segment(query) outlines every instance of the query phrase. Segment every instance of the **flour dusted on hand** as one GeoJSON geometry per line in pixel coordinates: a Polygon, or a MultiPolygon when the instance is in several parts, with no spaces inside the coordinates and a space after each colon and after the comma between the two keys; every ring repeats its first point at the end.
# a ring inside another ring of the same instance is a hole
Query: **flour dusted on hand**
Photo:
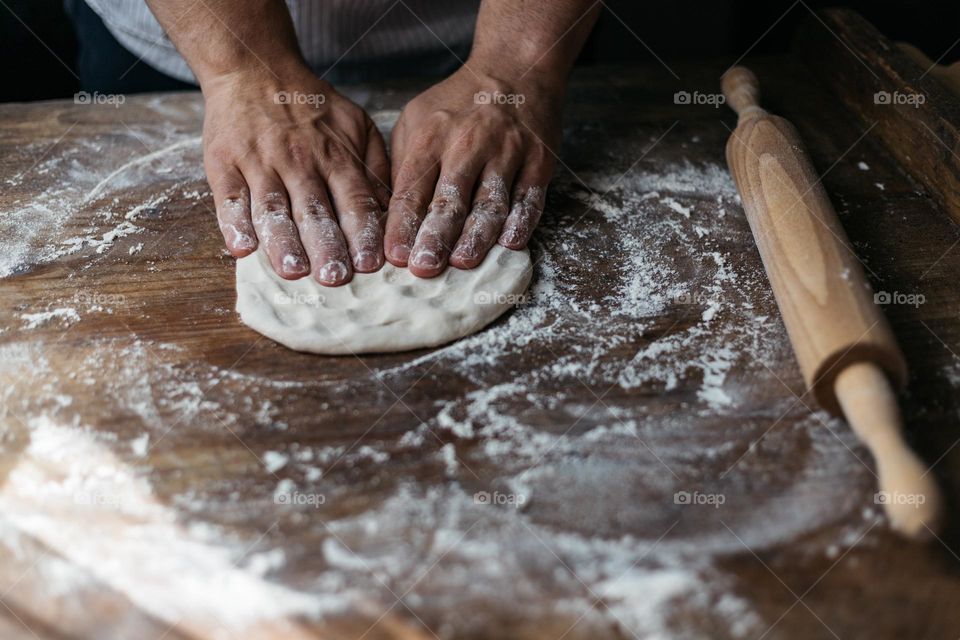
{"type": "Polygon", "coordinates": [[[285,280],[276,275],[262,249],[239,260],[236,267],[237,309],[244,324],[293,350],[324,354],[393,352],[436,346],[479,331],[520,300],[531,280],[532,266],[529,252],[508,250],[498,245],[492,249],[482,264],[473,270],[462,270],[451,267],[435,278],[423,279],[388,263],[377,273],[355,274],[351,282],[341,287],[324,287],[309,276],[298,280],[285,280]]]}

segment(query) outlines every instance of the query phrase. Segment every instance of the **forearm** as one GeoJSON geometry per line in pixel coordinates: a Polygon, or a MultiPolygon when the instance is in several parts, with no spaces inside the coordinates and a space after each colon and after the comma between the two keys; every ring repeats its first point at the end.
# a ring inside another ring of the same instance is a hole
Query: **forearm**
{"type": "Polygon", "coordinates": [[[283,78],[299,72],[306,67],[299,49],[289,13],[283,0],[208,0],[198,3],[194,0],[147,0],[149,7],[195,74],[202,88],[222,78],[243,74],[259,75],[281,82],[283,78]]]}
{"type": "Polygon", "coordinates": [[[483,0],[477,23],[476,33],[468,67],[508,82],[513,82],[525,79],[562,87],[573,64],[595,23],[600,10],[600,4],[594,0],[483,0]]]}

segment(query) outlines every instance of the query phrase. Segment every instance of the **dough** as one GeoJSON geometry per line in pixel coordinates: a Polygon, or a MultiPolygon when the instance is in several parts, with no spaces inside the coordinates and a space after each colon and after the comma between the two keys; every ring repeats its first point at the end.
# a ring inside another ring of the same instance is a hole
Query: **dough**
{"type": "Polygon", "coordinates": [[[239,260],[236,266],[237,310],[244,324],[293,350],[324,354],[339,354],[401,351],[439,345],[478,331],[521,300],[531,278],[532,264],[528,250],[511,251],[496,244],[480,267],[467,271],[451,267],[433,279],[417,278],[405,268],[398,268],[388,263],[377,273],[355,274],[351,282],[339,287],[323,287],[310,276],[289,282],[276,275],[262,249],[239,260]]]}

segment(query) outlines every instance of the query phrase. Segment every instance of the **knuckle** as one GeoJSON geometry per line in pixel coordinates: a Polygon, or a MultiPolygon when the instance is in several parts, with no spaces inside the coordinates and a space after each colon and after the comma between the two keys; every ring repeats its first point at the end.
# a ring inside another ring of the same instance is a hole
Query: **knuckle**
{"type": "Polygon", "coordinates": [[[410,147],[410,153],[417,157],[423,157],[431,155],[437,142],[438,138],[437,134],[432,130],[425,130],[415,136],[411,142],[410,147]]]}
{"type": "Polygon", "coordinates": [[[462,149],[471,150],[477,145],[477,127],[470,127],[456,133],[454,136],[454,142],[453,146],[462,149]]]}
{"type": "Polygon", "coordinates": [[[218,217],[225,220],[233,221],[249,217],[249,199],[231,194],[223,198],[216,209],[218,217]]]}
{"type": "Polygon", "coordinates": [[[280,146],[279,151],[282,155],[282,159],[286,162],[297,167],[307,167],[312,165],[312,150],[310,145],[301,140],[292,139],[288,139],[280,146]]]}
{"type": "Polygon", "coordinates": [[[435,131],[441,131],[447,128],[454,118],[454,112],[449,109],[440,108],[433,111],[426,120],[427,128],[431,128],[435,131]]]}
{"type": "Polygon", "coordinates": [[[314,194],[306,196],[298,210],[300,215],[303,219],[318,220],[328,219],[332,220],[332,214],[323,199],[319,195],[314,194]]]}
{"type": "Polygon", "coordinates": [[[425,195],[421,189],[411,188],[395,192],[393,199],[400,203],[416,204],[425,200],[425,195]]]}
{"type": "Polygon", "coordinates": [[[506,217],[509,210],[509,206],[506,198],[492,196],[478,198],[474,204],[472,214],[485,219],[502,219],[506,217]]]}
{"type": "Polygon", "coordinates": [[[323,163],[330,167],[340,167],[347,163],[352,163],[352,156],[347,148],[338,140],[331,136],[323,136],[317,145],[316,152],[323,163]]]}
{"type": "Polygon", "coordinates": [[[234,153],[231,147],[225,144],[219,143],[212,143],[206,148],[205,155],[206,162],[211,165],[221,167],[230,165],[233,161],[234,153]]]}
{"type": "Polygon", "coordinates": [[[216,193],[221,194],[221,200],[235,199],[233,200],[249,199],[249,193],[243,180],[236,171],[229,171],[227,172],[213,173],[209,178],[211,189],[216,193]]]}
{"type": "Polygon", "coordinates": [[[420,153],[414,150],[413,153],[417,160],[404,162],[399,169],[395,182],[398,191],[419,191],[416,185],[432,171],[433,171],[438,163],[434,160],[425,160],[427,153],[420,153]]]}
{"type": "Polygon", "coordinates": [[[380,206],[378,201],[374,196],[366,194],[355,194],[347,198],[347,205],[344,214],[350,216],[369,219],[370,218],[376,219],[380,212],[380,206]]]}
{"type": "Polygon", "coordinates": [[[257,199],[256,205],[258,209],[264,213],[271,214],[279,214],[286,215],[288,211],[288,205],[286,196],[282,193],[278,191],[270,191],[260,195],[257,199]]]}
{"type": "Polygon", "coordinates": [[[411,188],[395,192],[391,200],[391,206],[396,209],[402,212],[417,212],[427,200],[427,196],[421,189],[411,188]]]}
{"type": "Polygon", "coordinates": [[[433,216],[445,221],[454,220],[462,217],[465,213],[465,206],[461,200],[457,198],[452,198],[443,196],[439,196],[432,201],[429,210],[429,215],[433,216]]]}
{"type": "Polygon", "coordinates": [[[504,132],[502,138],[504,146],[509,149],[517,150],[522,148],[524,143],[524,135],[517,129],[512,127],[504,132]]]}

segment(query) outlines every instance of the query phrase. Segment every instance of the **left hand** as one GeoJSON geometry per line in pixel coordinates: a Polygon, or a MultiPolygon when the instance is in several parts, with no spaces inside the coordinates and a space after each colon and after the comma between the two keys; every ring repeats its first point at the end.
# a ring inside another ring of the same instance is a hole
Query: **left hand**
{"type": "Polygon", "coordinates": [[[468,65],[411,101],[402,112],[392,135],[392,169],[394,189],[389,206],[384,246],[386,259],[398,266],[408,266],[415,275],[427,278],[440,274],[448,264],[465,270],[478,266],[495,243],[514,250],[525,247],[543,211],[546,190],[554,169],[561,133],[562,89],[538,84],[533,75],[518,82],[508,82],[468,65]]]}

